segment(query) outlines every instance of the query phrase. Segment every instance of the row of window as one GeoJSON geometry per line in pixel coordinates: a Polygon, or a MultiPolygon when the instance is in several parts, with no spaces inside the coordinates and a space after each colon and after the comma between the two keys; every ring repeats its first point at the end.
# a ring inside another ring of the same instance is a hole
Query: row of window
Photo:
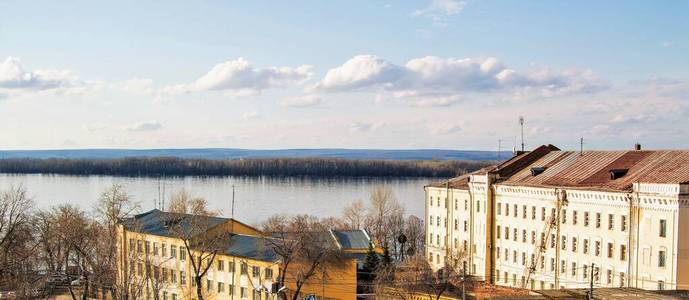
{"type": "MultiPolygon", "coordinates": [[[[136,248],[136,252],[140,254],[150,254],[154,256],[160,256],[164,258],[168,257],[168,246],[163,242],[160,248],[157,242],[153,242],[140,240],[130,239],[129,242],[129,251],[134,251],[136,248]]],[[[177,251],[178,247],[175,245],[169,245],[169,258],[176,259],[177,257],[177,251]]],[[[187,253],[185,247],[179,246],[179,259],[183,261],[186,260],[187,253]]]]}
{"type": "MultiPolygon", "coordinates": [[[[611,285],[617,282],[620,287],[624,287],[626,284],[626,274],[622,272],[615,274],[613,270],[609,269],[606,272],[606,284],[611,285]],[[616,281],[614,277],[618,277],[616,281]]],[[[507,285],[510,281],[513,286],[517,286],[517,273],[512,273],[510,279],[510,274],[506,271],[502,272],[498,269],[496,269],[495,278],[497,283],[501,281],[507,285]]],[[[581,269],[577,268],[577,264],[573,262],[571,265],[571,277],[577,277],[577,271],[581,270],[582,281],[588,281],[590,278],[590,270],[588,265],[584,265],[581,269]]],[[[595,284],[600,284],[600,267],[595,267],[593,271],[594,275],[593,279],[595,284]]],[[[561,262],[561,273],[566,273],[566,263],[563,259],[561,262]]],[[[531,289],[536,289],[535,280],[531,278],[530,283],[531,289]]],[[[521,275],[520,285],[525,286],[525,276],[521,275]]],[[[540,289],[545,289],[545,282],[541,280],[540,283],[540,289]]],[[[549,283],[549,289],[555,289],[554,283],[549,283]]],[[[554,258],[553,263],[554,265],[554,258]]]]}

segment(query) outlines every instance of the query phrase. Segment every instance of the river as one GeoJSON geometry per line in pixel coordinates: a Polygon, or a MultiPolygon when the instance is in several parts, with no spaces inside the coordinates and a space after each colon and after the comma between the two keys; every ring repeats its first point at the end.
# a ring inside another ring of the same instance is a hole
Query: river
{"type": "Polygon", "coordinates": [[[404,206],[407,213],[423,217],[424,211],[424,195],[423,186],[431,182],[441,180],[436,178],[312,178],[290,177],[169,177],[161,179],[149,177],[81,176],[33,174],[0,174],[0,190],[5,190],[11,185],[23,185],[28,190],[37,208],[45,209],[55,205],[70,203],[87,210],[92,209],[101,193],[114,183],[123,185],[134,199],[140,202],[143,211],[154,208],[158,194],[158,188],[164,189],[167,201],[171,194],[183,187],[196,196],[203,197],[208,201],[210,208],[219,210],[223,216],[230,216],[233,185],[235,192],[235,218],[249,224],[256,225],[270,216],[278,213],[301,214],[312,214],[320,217],[340,216],[343,208],[352,201],[358,199],[368,201],[370,193],[376,186],[382,185],[389,186],[394,192],[397,198],[404,206]]]}

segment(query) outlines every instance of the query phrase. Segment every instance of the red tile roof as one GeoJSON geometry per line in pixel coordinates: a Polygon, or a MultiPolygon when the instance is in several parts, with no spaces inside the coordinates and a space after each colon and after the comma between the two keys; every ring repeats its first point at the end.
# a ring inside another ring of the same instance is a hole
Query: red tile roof
{"type": "MultiPolygon", "coordinates": [[[[640,150],[618,151],[585,151],[581,153],[577,151],[562,151],[551,145],[539,147],[533,151],[516,156],[492,169],[487,168],[476,172],[484,175],[487,171],[498,175],[498,184],[521,186],[552,187],[565,187],[600,190],[623,191],[630,191],[634,183],[663,183],[668,184],[689,183],[689,150],[640,150]],[[611,178],[610,170],[619,170],[625,174],[615,179],[611,178]],[[534,176],[530,170],[536,167],[546,167],[543,172],[534,176]]],[[[450,181],[450,187],[466,189],[468,185],[468,176],[464,175],[450,181]]],[[[445,182],[429,186],[445,187],[445,182]]]]}

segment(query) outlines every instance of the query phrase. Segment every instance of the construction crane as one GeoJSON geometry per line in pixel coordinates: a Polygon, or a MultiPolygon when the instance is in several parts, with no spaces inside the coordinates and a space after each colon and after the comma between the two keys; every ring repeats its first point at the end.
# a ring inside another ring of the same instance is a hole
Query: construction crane
{"type": "MultiPolygon", "coordinates": [[[[557,232],[555,240],[556,261],[559,262],[560,242],[559,244],[560,230],[560,224],[559,220],[561,220],[560,213],[563,207],[567,207],[566,191],[557,189],[555,191],[556,197],[555,210],[555,214],[551,214],[546,220],[543,230],[540,232],[545,235],[536,241],[531,261],[527,266],[525,270],[525,279],[522,283],[522,288],[527,288],[527,285],[530,281],[532,276],[536,271],[538,261],[542,259],[547,249],[547,245],[550,240],[553,229],[557,232]]],[[[559,272],[555,269],[555,274],[556,286],[559,278],[559,272]]]]}

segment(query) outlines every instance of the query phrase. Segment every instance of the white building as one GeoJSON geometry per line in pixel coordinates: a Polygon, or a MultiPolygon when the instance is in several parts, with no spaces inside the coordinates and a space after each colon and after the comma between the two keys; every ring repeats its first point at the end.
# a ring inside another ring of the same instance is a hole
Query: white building
{"type": "Polygon", "coordinates": [[[635,287],[647,289],[689,289],[689,151],[561,151],[550,144],[516,156],[502,164],[425,187],[427,245],[425,254],[436,269],[448,264],[466,267],[467,272],[499,285],[540,289],[588,287],[594,266],[594,287],[635,287]]]}

